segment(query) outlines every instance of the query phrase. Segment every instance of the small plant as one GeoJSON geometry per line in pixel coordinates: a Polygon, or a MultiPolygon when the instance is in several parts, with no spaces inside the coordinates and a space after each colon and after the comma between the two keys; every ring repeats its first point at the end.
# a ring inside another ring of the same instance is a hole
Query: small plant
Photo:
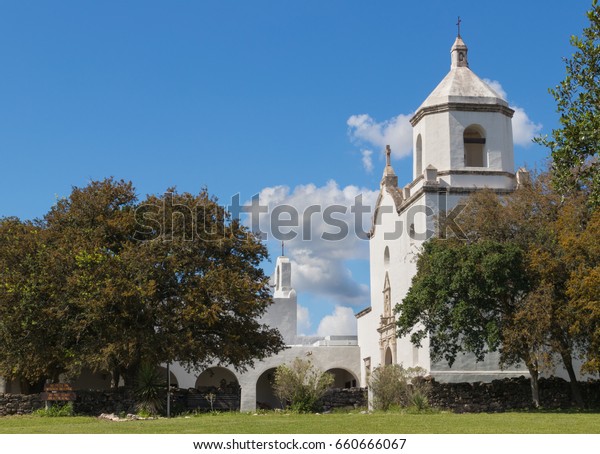
{"type": "Polygon", "coordinates": [[[411,368],[405,369],[401,365],[393,364],[377,367],[371,375],[369,382],[373,396],[373,407],[377,410],[387,411],[394,407],[404,408],[409,407],[413,407],[420,411],[429,408],[428,396],[430,391],[429,384],[421,378],[425,371],[421,368],[411,368]]]}
{"type": "Polygon", "coordinates": [[[136,382],[135,393],[137,401],[137,410],[141,416],[145,417],[157,415],[163,409],[164,403],[163,394],[166,384],[159,371],[153,364],[143,364],[140,368],[136,382]]]}
{"type": "Polygon", "coordinates": [[[210,403],[211,412],[214,412],[214,403],[216,399],[216,394],[212,393],[209,393],[204,396],[206,400],[210,403]]]}
{"type": "Polygon", "coordinates": [[[34,412],[35,416],[46,417],[66,417],[74,415],[73,405],[72,401],[64,404],[51,404],[48,408],[40,409],[34,412]]]}
{"type": "Polygon", "coordinates": [[[401,406],[405,406],[406,392],[406,381],[405,372],[401,365],[393,364],[377,367],[371,374],[369,382],[373,397],[373,409],[387,411],[394,405],[401,406]]]}
{"type": "Polygon", "coordinates": [[[414,389],[410,391],[409,398],[409,402],[412,407],[419,411],[423,411],[429,409],[429,401],[427,396],[423,389],[414,389]]]}
{"type": "Polygon", "coordinates": [[[334,379],[333,374],[325,373],[314,367],[310,361],[297,358],[289,365],[281,365],[276,369],[274,381],[274,388],[277,398],[284,404],[288,403],[288,409],[295,412],[302,413],[313,412],[319,410],[318,405],[319,400],[333,383],[334,379]]]}

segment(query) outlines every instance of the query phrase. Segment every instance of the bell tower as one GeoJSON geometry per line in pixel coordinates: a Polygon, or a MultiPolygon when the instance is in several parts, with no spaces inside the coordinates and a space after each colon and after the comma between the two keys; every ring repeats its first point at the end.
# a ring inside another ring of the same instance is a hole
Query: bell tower
{"type": "Polygon", "coordinates": [[[413,180],[419,179],[427,168],[436,169],[442,181],[451,186],[473,187],[486,186],[493,188],[509,188],[514,180],[514,158],[512,132],[512,117],[514,113],[506,101],[469,68],[468,48],[459,33],[450,50],[451,64],[450,71],[420,106],[410,121],[413,127],[413,180]],[[491,178],[484,182],[481,177],[486,175],[491,178]]]}

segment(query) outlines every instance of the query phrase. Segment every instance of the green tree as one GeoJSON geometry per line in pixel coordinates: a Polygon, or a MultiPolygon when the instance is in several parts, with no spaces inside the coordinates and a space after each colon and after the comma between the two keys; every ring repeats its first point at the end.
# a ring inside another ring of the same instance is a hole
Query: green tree
{"type": "Polygon", "coordinates": [[[58,268],[51,269],[57,262],[52,250],[47,247],[45,230],[38,223],[21,221],[15,218],[2,218],[0,222],[0,342],[0,375],[9,380],[19,382],[23,391],[27,392],[33,384],[31,391],[39,391],[45,377],[56,378],[65,370],[65,364],[69,361],[74,341],[69,332],[62,332],[63,325],[69,317],[68,310],[62,299],[58,298],[60,287],[65,283],[64,274],[53,274],[58,268]]]}
{"type": "Polygon", "coordinates": [[[149,196],[140,206],[145,215],[147,226],[160,227],[160,231],[142,229],[147,237],[141,246],[145,257],[144,272],[155,288],[153,304],[157,314],[153,324],[156,328],[155,350],[163,356],[154,355],[156,361],[178,361],[189,368],[201,367],[216,361],[230,364],[241,370],[283,349],[283,341],[278,331],[260,323],[259,319],[273,300],[268,280],[259,264],[268,258],[266,246],[237,220],[229,218],[229,214],[204,189],[200,194],[178,193],[172,189],[162,196],[149,196]]]}
{"type": "Polygon", "coordinates": [[[560,192],[566,195],[583,189],[589,192],[589,204],[594,207],[600,206],[600,163],[598,159],[598,143],[600,143],[600,7],[597,0],[593,0],[591,10],[587,12],[589,26],[584,29],[581,37],[571,36],[571,44],[576,50],[570,58],[565,58],[566,72],[565,79],[554,88],[549,90],[557,104],[557,111],[560,116],[560,127],[552,131],[551,138],[545,137],[536,138],[537,142],[551,149],[554,180],[560,192]]]}
{"type": "Polygon", "coordinates": [[[573,396],[579,407],[584,405],[577,381],[573,360],[584,352],[589,330],[575,330],[584,314],[575,306],[567,291],[569,279],[577,279],[577,266],[569,257],[572,253],[567,241],[561,241],[561,237],[581,229],[568,227],[569,221],[585,226],[585,218],[590,212],[581,193],[573,193],[567,198],[555,190],[549,174],[545,173],[538,176],[509,195],[500,196],[488,190],[470,196],[459,222],[470,240],[474,242],[488,240],[517,245],[525,254],[524,272],[528,278],[531,288],[504,331],[503,354],[514,358],[525,345],[531,346],[529,359],[522,355],[523,361],[538,364],[538,369],[551,369],[555,356],[559,356],[570,378],[573,396]],[[570,208],[578,210],[579,215],[574,217],[570,208]]]}
{"type": "Polygon", "coordinates": [[[536,345],[530,344],[526,338],[519,339],[521,347],[506,351],[506,335],[509,330],[516,332],[515,315],[523,305],[531,287],[525,268],[524,254],[517,245],[487,240],[469,243],[454,239],[433,239],[425,243],[417,264],[417,272],[413,279],[411,287],[403,301],[394,308],[398,316],[398,336],[410,335],[413,343],[419,346],[425,337],[429,336],[431,357],[433,361],[446,360],[451,367],[458,353],[468,352],[473,354],[477,361],[482,361],[487,353],[500,350],[502,361],[506,364],[524,361],[530,371],[532,379],[532,398],[535,404],[539,405],[537,381],[538,373],[537,364],[530,359],[535,355],[536,345]]]}
{"type": "Polygon", "coordinates": [[[598,240],[600,236],[600,210],[591,211],[587,209],[584,196],[570,198],[565,201],[555,225],[556,227],[558,244],[563,252],[561,264],[567,273],[564,292],[565,306],[575,315],[569,327],[569,335],[576,338],[584,353],[584,363],[582,367],[583,372],[596,373],[600,372],[600,244],[598,240]]]}
{"type": "Polygon", "coordinates": [[[265,246],[237,221],[229,219],[227,214],[205,190],[196,195],[171,191],[162,196],[149,196],[140,204],[131,183],[107,178],[73,190],[69,197],[62,199],[38,223],[24,223],[10,219],[1,221],[0,265],[4,271],[0,296],[0,311],[8,316],[0,322],[0,342],[16,347],[0,353],[0,374],[9,377],[24,376],[31,382],[47,378],[56,378],[60,372],[75,377],[84,368],[112,372],[115,386],[123,376],[127,385],[133,386],[141,364],[179,361],[189,368],[220,362],[242,369],[284,347],[279,331],[260,324],[258,320],[272,301],[267,279],[259,265],[268,256],[265,246]],[[17,369],[13,361],[16,351],[23,355],[17,369]],[[32,341],[16,349],[21,339],[32,341]]]}

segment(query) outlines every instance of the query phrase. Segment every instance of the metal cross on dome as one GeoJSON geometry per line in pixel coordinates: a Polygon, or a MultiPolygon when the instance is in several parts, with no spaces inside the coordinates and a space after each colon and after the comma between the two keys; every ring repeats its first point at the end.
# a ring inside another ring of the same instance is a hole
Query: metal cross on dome
{"type": "Polygon", "coordinates": [[[460,16],[458,16],[458,20],[456,26],[457,24],[458,30],[458,35],[456,36],[460,37],[461,36],[460,33],[460,25],[462,21],[461,22],[460,16]]]}

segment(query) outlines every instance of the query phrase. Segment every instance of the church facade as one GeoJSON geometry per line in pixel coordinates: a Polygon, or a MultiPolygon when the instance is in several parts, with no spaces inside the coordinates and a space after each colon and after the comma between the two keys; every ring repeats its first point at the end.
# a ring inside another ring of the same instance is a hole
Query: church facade
{"type": "Polygon", "coordinates": [[[361,382],[366,384],[370,371],[382,364],[401,364],[405,367],[422,367],[439,381],[487,381],[501,377],[527,375],[526,368],[500,370],[497,356],[491,354],[482,362],[478,362],[470,355],[459,356],[451,369],[447,364],[431,362],[427,340],[420,348],[413,346],[408,337],[397,338],[393,308],[404,299],[416,271],[416,259],[423,242],[435,235],[444,234],[444,215],[452,216],[452,210],[470,193],[487,187],[499,193],[510,193],[527,174],[523,171],[515,172],[513,151],[512,118],[514,112],[502,98],[469,68],[467,47],[459,35],[451,48],[451,70],[420,106],[410,121],[413,128],[413,180],[402,188],[398,184],[398,179],[391,165],[389,147],[370,234],[370,277],[371,305],[357,314],[358,340],[361,352],[361,382]]]}

